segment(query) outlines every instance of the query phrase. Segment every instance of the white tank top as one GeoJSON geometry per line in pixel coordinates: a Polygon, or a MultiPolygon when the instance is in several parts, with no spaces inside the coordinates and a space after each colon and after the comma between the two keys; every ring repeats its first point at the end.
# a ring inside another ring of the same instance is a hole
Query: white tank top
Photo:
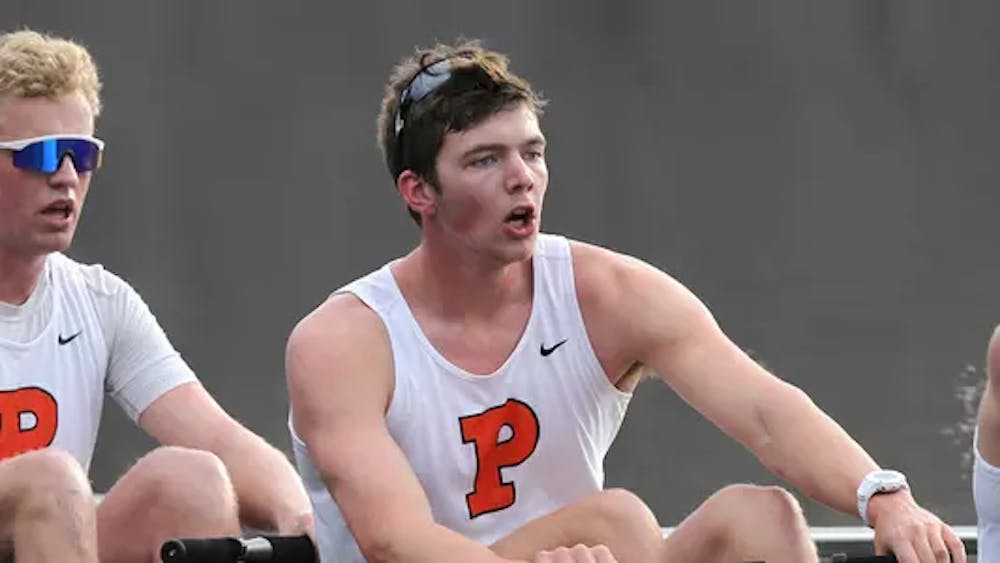
{"type": "MultiPolygon", "coordinates": [[[[522,337],[505,363],[493,375],[474,375],[450,363],[431,344],[419,328],[387,265],[337,291],[353,293],[378,314],[389,333],[395,368],[395,389],[386,417],[390,433],[402,449],[426,492],[436,522],[482,543],[489,545],[535,518],[603,489],[603,460],[622,422],[631,395],[617,389],[609,380],[592,349],[577,301],[569,244],[562,236],[540,235],[533,260],[534,294],[530,317],[522,337]]],[[[324,562],[348,563],[365,561],[311,460],[307,448],[292,429],[293,451],[316,513],[318,545],[324,562]]]]}
{"type": "Polygon", "coordinates": [[[141,298],[127,283],[99,266],[82,265],[59,253],[48,256],[42,280],[24,306],[4,305],[0,311],[0,424],[0,460],[47,446],[71,453],[86,471],[89,467],[99,427],[104,394],[109,393],[135,421],[146,407],[166,391],[185,382],[194,381],[196,377],[172,346],[141,298]]]}

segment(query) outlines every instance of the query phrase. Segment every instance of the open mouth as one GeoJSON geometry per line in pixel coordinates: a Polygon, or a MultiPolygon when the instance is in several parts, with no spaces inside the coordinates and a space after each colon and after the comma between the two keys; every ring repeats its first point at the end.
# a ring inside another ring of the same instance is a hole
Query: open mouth
{"type": "Polygon", "coordinates": [[[512,223],[517,226],[525,227],[531,224],[535,217],[535,212],[533,208],[529,206],[520,206],[516,208],[506,217],[505,222],[512,223]]]}
{"type": "Polygon", "coordinates": [[[51,217],[59,219],[67,219],[72,215],[74,208],[73,204],[68,201],[58,201],[46,207],[42,210],[42,214],[51,217]]]}

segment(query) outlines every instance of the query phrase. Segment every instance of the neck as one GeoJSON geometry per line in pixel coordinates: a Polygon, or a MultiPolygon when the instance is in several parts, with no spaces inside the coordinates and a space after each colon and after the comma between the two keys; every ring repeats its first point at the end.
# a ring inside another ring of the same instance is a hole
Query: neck
{"type": "Polygon", "coordinates": [[[461,248],[432,247],[422,244],[402,261],[400,266],[403,279],[412,281],[406,285],[415,295],[414,301],[444,317],[456,319],[466,319],[475,318],[487,320],[494,318],[498,312],[515,303],[531,301],[533,291],[531,259],[505,263],[461,248]]]}
{"type": "Polygon", "coordinates": [[[0,250],[0,302],[16,305],[20,305],[27,301],[37,284],[43,271],[46,257],[44,255],[28,257],[0,250]]]}

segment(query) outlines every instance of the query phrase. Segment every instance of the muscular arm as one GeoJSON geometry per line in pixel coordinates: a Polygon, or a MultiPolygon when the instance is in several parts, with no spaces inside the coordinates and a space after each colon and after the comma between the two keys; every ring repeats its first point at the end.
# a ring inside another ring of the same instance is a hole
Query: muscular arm
{"type": "Polygon", "coordinates": [[[263,529],[274,529],[284,533],[300,533],[307,530],[311,509],[297,472],[283,454],[229,416],[200,384],[195,382],[182,385],[169,391],[155,401],[144,411],[139,420],[140,426],[161,444],[182,446],[210,451],[220,458],[230,474],[239,503],[242,520],[252,526],[263,529]]]}
{"type": "Polygon", "coordinates": [[[149,435],[162,444],[182,446],[212,452],[221,459],[230,474],[239,502],[242,521],[263,529],[276,529],[283,533],[298,533],[309,530],[310,507],[297,473],[284,455],[229,416],[195,378],[193,373],[176,351],[141,297],[121,279],[100,269],[89,271],[99,300],[106,337],[112,344],[107,386],[112,395],[149,435]]]}
{"type": "Polygon", "coordinates": [[[386,428],[385,413],[391,397],[394,377],[390,347],[385,329],[375,314],[351,295],[340,295],[333,298],[300,323],[290,336],[286,356],[286,367],[295,431],[308,447],[312,460],[342,512],[366,559],[375,562],[404,561],[408,563],[445,561],[492,562],[504,561],[485,547],[435,523],[425,493],[402,452],[386,428]]]}
{"type": "Polygon", "coordinates": [[[995,466],[1000,466],[1000,325],[995,330],[989,343],[987,351],[987,382],[980,404],[977,423],[978,427],[977,447],[980,453],[987,462],[995,466]]]}
{"type": "Polygon", "coordinates": [[[596,350],[606,366],[627,366],[636,360],[655,370],[681,397],[726,433],[748,448],[769,469],[815,499],[848,514],[856,514],[856,488],[866,473],[877,467],[872,459],[841,427],[819,409],[801,390],[767,372],[747,355],[724,334],[707,309],[693,294],[666,274],[639,261],[598,248],[581,245],[574,247],[574,262],[581,303],[596,350]],[[609,287],[617,288],[613,293],[604,290],[609,287]]]}

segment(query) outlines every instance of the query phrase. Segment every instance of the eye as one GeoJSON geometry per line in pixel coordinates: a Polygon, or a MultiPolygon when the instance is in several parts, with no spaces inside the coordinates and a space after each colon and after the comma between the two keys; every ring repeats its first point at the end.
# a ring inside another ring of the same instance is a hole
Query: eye
{"type": "Polygon", "coordinates": [[[526,152],[525,154],[525,158],[532,161],[536,160],[540,160],[544,158],[544,153],[540,150],[534,149],[526,152]]]}
{"type": "Polygon", "coordinates": [[[479,168],[486,167],[496,163],[498,160],[496,156],[492,154],[487,154],[473,159],[470,163],[471,166],[479,168]]]}

